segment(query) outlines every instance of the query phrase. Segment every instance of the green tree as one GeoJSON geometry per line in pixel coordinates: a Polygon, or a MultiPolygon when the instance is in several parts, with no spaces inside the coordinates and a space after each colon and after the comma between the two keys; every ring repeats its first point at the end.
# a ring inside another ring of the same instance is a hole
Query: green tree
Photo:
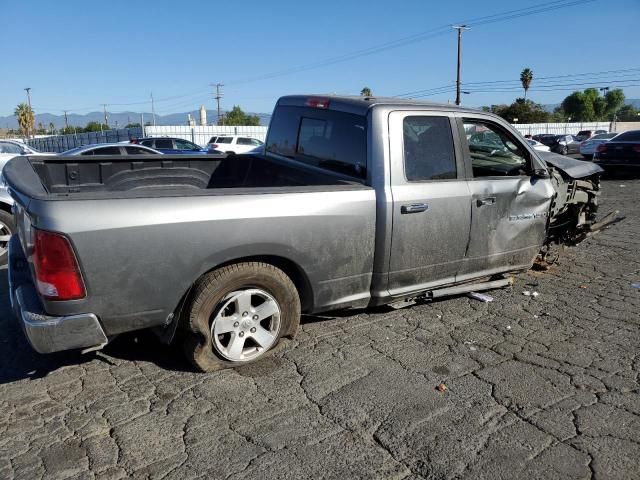
{"type": "Polygon", "coordinates": [[[545,123],[549,121],[549,114],[541,105],[529,100],[522,98],[518,98],[510,105],[492,105],[490,110],[494,113],[502,117],[509,122],[513,122],[516,117],[518,122],[519,123],[545,123]]]}
{"type": "Polygon", "coordinates": [[[527,92],[531,85],[534,77],[533,74],[532,70],[528,68],[524,68],[526,69],[523,69],[520,75],[520,80],[522,84],[522,86],[524,90],[524,99],[526,99],[527,92]]]}
{"type": "Polygon", "coordinates": [[[66,135],[80,133],[84,130],[82,128],[78,128],[73,126],[67,126],[60,129],[59,133],[63,135],[66,135]]]}
{"type": "Polygon", "coordinates": [[[50,134],[54,134],[55,132],[55,126],[53,122],[50,122],[49,125],[49,132],[50,134]]]}
{"type": "Polygon", "coordinates": [[[125,128],[137,128],[141,127],[140,123],[130,123],[126,125],[125,128]]]}
{"type": "Polygon", "coordinates": [[[85,132],[97,132],[110,129],[108,125],[99,123],[100,122],[92,121],[87,123],[83,130],[85,132]]]}
{"type": "Polygon", "coordinates": [[[612,120],[614,116],[619,109],[623,107],[625,101],[625,97],[624,93],[622,89],[614,89],[608,91],[605,96],[606,104],[606,110],[605,114],[607,119],[612,120]]]}
{"type": "Polygon", "coordinates": [[[33,111],[31,107],[25,103],[21,103],[14,109],[14,115],[16,116],[18,124],[22,133],[25,138],[29,138],[31,136],[34,129],[35,120],[35,116],[33,111]]]}
{"type": "Polygon", "coordinates": [[[360,95],[364,97],[370,97],[373,95],[371,90],[369,87],[365,86],[365,88],[364,86],[360,92],[360,95]]]}
{"type": "Polygon", "coordinates": [[[635,122],[640,122],[640,111],[632,105],[624,105],[617,110],[616,116],[618,121],[635,122]]]}
{"type": "Polygon", "coordinates": [[[260,120],[258,116],[254,115],[247,115],[240,107],[240,106],[235,105],[232,110],[227,112],[224,116],[218,123],[219,125],[238,126],[260,126],[260,120]]]}

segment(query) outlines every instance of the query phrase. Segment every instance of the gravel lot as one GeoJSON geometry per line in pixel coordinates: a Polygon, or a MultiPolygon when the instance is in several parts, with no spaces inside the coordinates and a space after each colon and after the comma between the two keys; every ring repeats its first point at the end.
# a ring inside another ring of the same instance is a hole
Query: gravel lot
{"type": "Polygon", "coordinates": [[[518,277],[512,289],[491,292],[495,300],[489,304],[459,297],[399,310],[381,309],[304,320],[296,341],[275,357],[256,366],[208,374],[193,374],[176,349],[161,346],[148,334],[122,336],[98,354],[67,353],[45,356],[33,354],[8,310],[6,270],[0,276],[0,478],[165,478],[169,479],[316,478],[488,478],[566,479],[581,478],[640,479],[640,403],[639,388],[640,292],[629,285],[640,280],[640,212],[640,180],[606,180],[601,213],[620,208],[627,220],[564,252],[559,265],[544,273],[531,272],[518,277]],[[523,296],[523,290],[540,292],[537,298],[523,296]],[[443,393],[435,389],[442,381],[449,389],[443,393]]]}

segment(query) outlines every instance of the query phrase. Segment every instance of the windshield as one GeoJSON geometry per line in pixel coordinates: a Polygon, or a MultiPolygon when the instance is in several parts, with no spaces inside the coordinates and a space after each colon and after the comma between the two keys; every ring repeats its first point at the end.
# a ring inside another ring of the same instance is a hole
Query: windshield
{"type": "Polygon", "coordinates": [[[88,146],[82,146],[80,147],[76,147],[72,149],[65,151],[59,154],[60,155],[73,155],[85,149],[88,146]]]}
{"type": "Polygon", "coordinates": [[[606,133],[604,134],[600,134],[596,135],[591,139],[610,139],[616,136],[618,134],[614,133],[606,133]]]}

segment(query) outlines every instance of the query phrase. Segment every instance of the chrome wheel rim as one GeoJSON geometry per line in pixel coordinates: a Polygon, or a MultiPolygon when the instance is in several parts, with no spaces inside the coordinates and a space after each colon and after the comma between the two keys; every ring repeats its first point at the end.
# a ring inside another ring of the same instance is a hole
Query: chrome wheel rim
{"type": "Polygon", "coordinates": [[[0,256],[3,256],[7,252],[10,238],[12,233],[11,228],[0,220],[0,256]]]}
{"type": "Polygon", "coordinates": [[[252,360],[258,357],[268,350],[277,340],[281,324],[281,311],[277,302],[270,294],[260,289],[246,289],[232,292],[224,297],[216,310],[211,325],[212,346],[219,355],[227,360],[235,362],[244,362],[252,360]]]}

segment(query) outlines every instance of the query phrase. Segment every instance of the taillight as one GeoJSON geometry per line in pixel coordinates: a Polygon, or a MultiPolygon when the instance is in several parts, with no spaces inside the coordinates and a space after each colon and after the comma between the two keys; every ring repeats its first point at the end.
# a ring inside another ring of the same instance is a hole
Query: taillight
{"type": "Polygon", "coordinates": [[[603,143],[604,144],[599,144],[596,149],[596,152],[601,153],[606,151],[607,149],[607,145],[603,143]]]}
{"type": "Polygon", "coordinates": [[[43,297],[50,300],[72,300],[84,298],[86,294],[85,287],[74,252],[68,239],[62,235],[34,228],[34,236],[33,259],[36,276],[36,282],[38,290],[43,297]]]}
{"type": "Polygon", "coordinates": [[[218,144],[210,144],[210,148],[216,149],[218,148],[218,144]]]}
{"type": "Polygon", "coordinates": [[[328,98],[311,97],[306,100],[305,105],[308,107],[319,108],[324,109],[328,108],[330,103],[328,98]]]}

